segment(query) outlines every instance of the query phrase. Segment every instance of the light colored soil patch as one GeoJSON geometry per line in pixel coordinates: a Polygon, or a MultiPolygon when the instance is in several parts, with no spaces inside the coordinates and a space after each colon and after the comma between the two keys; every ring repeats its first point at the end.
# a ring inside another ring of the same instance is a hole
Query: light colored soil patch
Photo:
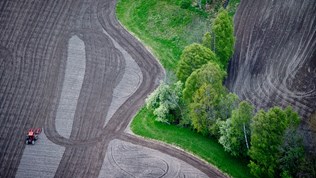
{"type": "Polygon", "coordinates": [[[141,71],[139,67],[133,58],[114,40],[109,35],[106,31],[103,31],[112,41],[114,45],[122,54],[125,60],[126,65],[122,80],[120,82],[115,88],[113,92],[113,96],[111,104],[108,112],[106,117],[105,126],[107,123],[119,107],[138,89],[141,82],[142,82],[143,78],[141,71]]]}
{"type": "Polygon", "coordinates": [[[57,111],[56,119],[55,121],[56,125],[56,129],[59,134],[69,139],[71,132],[75,113],[80,92],[84,78],[86,61],[85,58],[85,46],[83,41],[76,36],[73,36],[69,41],[68,56],[66,65],[65,76],[62,89],[61,96],[57,111]]]}
{"type": "Polygon", "coordinates": [[[36,178],[34,177],[43,178],[50,178],[54,177],[56,171],[63,155],[65,150],[65,148],[61,146],[55,144],[48,140],[44,132],[38,136],[40,137],[34,145],[26,145],[16,174],[16,178],[36,178]]]}
{"type": "Polygon", "coordinates": [[[113,140],[109,144],[104,162],[100,171],[99,178],[108,177],[173,177],[207,177],[206,175],[193,167],[184,162],[155,150],[154,150],[119,140],[113,140]]]}

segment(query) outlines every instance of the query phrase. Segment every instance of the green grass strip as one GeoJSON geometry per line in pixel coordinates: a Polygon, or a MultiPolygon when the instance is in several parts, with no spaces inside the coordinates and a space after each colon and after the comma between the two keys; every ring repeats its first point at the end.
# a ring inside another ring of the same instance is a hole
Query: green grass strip
{"type": "Polygon", "coordinates": [[[154,120],[154,115],[149,111],[145,108],[142,108],[132,122],[131,127],[132,131],[136,134],[145,137],[153,139],[162,141],[176,146],[181,148],[203,159],[233,177],[239,178],[248,177],[252,177],[247,166],[248,160],[242,160],[232,157],[231,155],[224,151],[223,147],[214,139],[209,137],[203,136],[190,129],[174,125],[170,125],[158,122],[154,120]]]}

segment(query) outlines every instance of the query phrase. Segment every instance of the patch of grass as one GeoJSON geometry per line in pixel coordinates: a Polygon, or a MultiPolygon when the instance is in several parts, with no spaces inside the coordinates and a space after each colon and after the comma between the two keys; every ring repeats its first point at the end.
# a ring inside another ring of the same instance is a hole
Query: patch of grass
{"type": "Polygon", "coordinates": [[[205,12],[197,10],[194,8],[184,9],[180,8],[180,0],[119,0],[117,6],[116,13],[117,11],[117,16],[120,21],[128,30],[132,32],[147,45],[151,48],[155,56],[158,57],[164,68],[170,71],[175,71],[180,56],[184,47],[194,42],[199,42],[201,39],[204,33],[210,29],[210,23],[205,12]]]}
{"type": "Polygon", "coordinates": [[[153,113],[144,108],[142,108],[132,122],[131,127],[132,131],[136,134],[149,138],[159,140],[171,144],[175,145],[185,150],[194,154],[210,163],[214,165],[224,172],[225,172],[234,177],[252,177],[247,166],[248,160],[243,160],[237,159],[233,157],[228,153],[224,151],[223,147],[214,139],[204,136],[203,136],[188,128],[185,128],[174,125],[170,125],[162,123],[155,121],[153,113]]]}

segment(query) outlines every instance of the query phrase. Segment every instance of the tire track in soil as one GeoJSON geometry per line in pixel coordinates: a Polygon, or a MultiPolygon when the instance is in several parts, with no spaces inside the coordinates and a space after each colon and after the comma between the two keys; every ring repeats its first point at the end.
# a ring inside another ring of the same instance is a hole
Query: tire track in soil
{"type": "MultiPolygon", "coordinates": [[[[23,102],[27,102],[32,106],[38,108],[39,104],[34,99],[38,92],[39,84],[34,81],[41,71],[32,70],[35,60],[29,56],[18,56],[18,52],[14,51],[12,60],[22,63],[19,68],[19,65],[15,66],[14,70],[8,71],[8,75],[13,77],[8,88],[4,93],[5,96],[10,96],[4,100],[5,104],[9,103],[9,105],[0,108],[2,123],[0,127],[1,135],[1,140],[7,142],[1,144],[0,157],[1,162],[4,163],[1,167],[0,172],[0,177],[12,177],[15,172],[21,156],[24,145],[23,143],[15,140],[24,140],[26,128],[30,127],[30,125],[34,126],[39,125],[35,123],[36,110],[31,111],[23,105],[23,102]],[[7,138],[14,140],[9,142],[7,138]],[[24,92],[30,92],[30,96],[26,93],[24,92]],[[31,69],[26,67],[31,66],[31,69]]],[[[23,51],[27,51],[28,40],[22,43],[26,46],[20,45],[19,41],[16,41],[14,46],[21,48],[16,50],[23,51]]],[[[8,40],[3,40],[4,46],[8,47],[12,46],[13,42],[8,40]]],[[[30,33],[33,26],[30,24],[24,29],[30,33]]],[[[10,9],[14,12],[14,6],[10,9]]],[[[0,70],[7,70],[5,67],[0,70]]],[[[46,43],[44,39],[40,41],[46,43]]],[[[21,16],[23,17],[27,16],[26,14],[21,16]]],[[[1,87],[7,87],[7,86],[1,85],[1,87]]],[[[40,59],[36,59],[36,60],[41,61],[40,59]]],[[[36,13],[36,10],[32,11],[36,13]]],[[[32,35],[29,34],[25,36],[32,35]]]]}
{"type": "Polygon", "coordinates": [[[254,103],[257,109],[267,109],[274,106],[286,107],[290,105],[298,112],[302,119],[300,129],[303,136],[305,145],[312,154],[316,155],[315,148],[316,144],[312,137],[316,138],[316,131],[307,129],[310,127],[310,118],[312,114],[316,112],[316,10],[316,1],[309,0],[303,1],[288,0],[288,1],[265,1],[253,0],[255,1],[243,0],[240,4],[235,16],[235,30],[236,38],[235,51],[230,64],[226,85],[231,91],[237,93],[241,98],[254,103]]]}
{"type": "Polygon", "coordinates": [[[115,10],[116,0],[47,1],[39,3],[32,1],[24,0],[23,2],[11,1],[3,2],[2,8],[5,13],[0,12],[0,19],[9,18],[4,28],[0,28],[0,33],[4,34],[0,43],[1,48],[0,67],[2,75],[0,79],[0,109],[0,135],[1,139],[0,156],[1,165],[0,170],[0,177],[13,177],[16,173],[24,148],[24,133],[30,127],[43,127],[47,138],[55,144],[65,147],[65,152],[54,177],[98,177],[106,154],[107,147],[111,140],[118,139],[153,149],[177,158],[195,167],[210,177],[224,177],[224,175],[209,165],[187,153],[166,145],[142,139],[123,133],[131,119],[142,105],[146,96],[157,87],[159,81],[163,76],[163,70],[154,57],[147,51],[145,47],[124,29],[117,20],[115,16],[115,10]],[[56,113],[64,79],[68,40],[76,34],[85,43],[86,59],[86,70],[75,113],[72,132],[69,139],[63,137],[57,132],[55,123],[56,113]],[[137,89],[116,111],[104,127],[105,119],[112,100],[114,90],[123,77],[125,66],[123,55],[113,44],[112,39],[126,51],[135,61],[140,68],[142,75],[142,81],[137,89]],[[5,138],[11,137],[10,141],[5,138]]]}

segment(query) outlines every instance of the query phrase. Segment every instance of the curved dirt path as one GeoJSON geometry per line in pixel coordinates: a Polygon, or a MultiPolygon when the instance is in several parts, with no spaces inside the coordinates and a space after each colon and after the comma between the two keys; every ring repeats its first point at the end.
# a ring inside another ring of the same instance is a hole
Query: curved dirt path
{"type": "MultiPolygon", "coordinates": [[[[157,61],[146,49],[143,45],[132,36],[120,25],[115,16],[116,0],[83,0],[28,1],[8,1],[0,1],[0,60],[0,146],[0,177],[6,177],[23,176],[23,171],[31,170],[22,166],[28,166],[25,162],[26,158],[35,164],[45,164],[45,151],[48,147],[45,143],[58,146],[58,155],[62,155],[55,163],[51,163],[55,171],[48,173],[36,174],[45,177],[98,177],[104,163],[109,145],[115,140],[119,140],[155,150],[173,157],[169,162],[163,161],[167,167],[163,174],[167,177],[174,174],[178,177],[205,175],[212,177],[225,177],[219,171],[188,153],[167,145],[142,139],[123,132],[132,118],[144,102],[145,97],[156,87],[163,75],[163,70],[157,61]],[[126,60],[126,52],[139,67],[141,74],[138,79],[137,87],[131,90],[127,99],[121,101],[121,105],[116,107],[109,120],[105,119],[117,94],[116,89],[124,78],[124,73],[129,66],[126,60]],[[29,127],[44,127],[43,141],[31,148],[25,149],[24,141],[25,133],[29,127]],[[85,59],[85,63],[69,63],[69,44],[73,37],[82,41],[80,45],[82,47],[84,42],[84,52],[80,59],[85,59]],[[179,164],[188,169],[186,175],[185,170],[172,172],[168,171],[173,167],[172,162],[180,162],[176,160],[186,162],[179,164]],[[77,72],[69,65],[84,65],[84,71],[77,72]],[[78,76],[81,81],[77,81],[76,77],[68,77],[69,70],[78,76]],[[60,112],[68,113],[69,117],[58,117],[60,112]],[[71,106],[65,103],[70,99],[75,99],[71,106]],[[189,164],[201,172],[192,173],[192,169],[189,164]],[[42,157],[43,162],[37,162],[38,155],[42,157]],[[75,94],[71,93],[71,87],[76,87],[75,94]],[[63,124],[63,119],[68,123],[63,124]],[[56,123],[56,117],[60,119],[56,123]],[[40,155],[35,153],[40,151],[40,155]]],[[[136,175],[150,175],[150,169],[142,173],[136,175]]],[[[31,171],[38,171],[36,167],[32,167],[31,171]]],[[[129,173],[130,177],[136,176],[129,173]]],[[[147,154],[153,154],[152,150],[147,154]]],[[[134,160],[140,160],[137,156],[134,160]]],[[[32,176],[30,172],[26,175],[32,176]]]]}

